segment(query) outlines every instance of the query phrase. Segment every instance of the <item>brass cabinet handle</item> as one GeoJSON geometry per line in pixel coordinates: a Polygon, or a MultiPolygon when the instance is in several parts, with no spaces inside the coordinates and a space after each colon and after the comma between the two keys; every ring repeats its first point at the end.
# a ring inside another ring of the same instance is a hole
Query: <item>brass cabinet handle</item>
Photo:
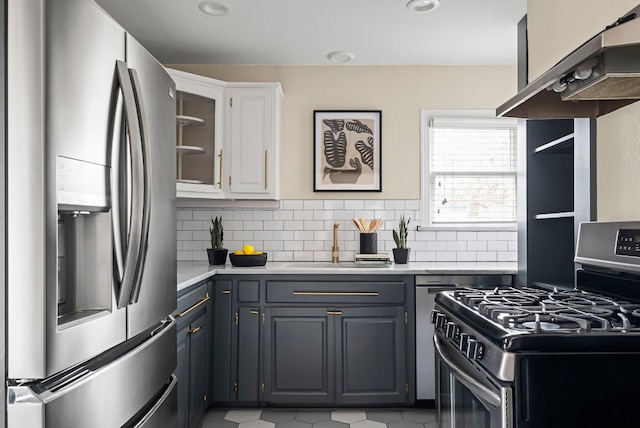
{"type": "Polygon", "coordinates": [[[222,293],[223,295],[227,295],[231,294],[231,290],[223,290],[222,293]]]}
{"type": "Polygon", "coordinates": [[[222,188],[223,170],[223,151],[224,150],[220,149],[219,154],[219,180],[218,185],[220,189],[222,188]]]}
{"type": "Polygon", "coordinates": [[[250,313],[256,315],[260,314],[259,313],[259,311],[257,310],[251,310],[250,313]]]}
{"type": "Polygon", "coordinates": [[[312,291],[308,292],[304,291],[293,291],[292,293],[293,295],[310,296],[379,296],[379,292],[324,292],[312,291]]]}
{"type": "Polygon", "coordinates": [[[327,315],[342,315],[342,311],[326,311],[327,315]]]}
{"type": "Polygon", "coordinates": [[[190,333],[193,334],[198,332],[199,330],[200,332],[201,327],[197,327],[193,328],[187,331],[190,333]]]}
{"type": "Polygon", "coordinates": [[[194,310],[205,303],[209,300],[210,300],[210,297],[208,293],[205,293],[207,294],[203,297],[195,304],[183,312],[179,314],[176,315],[176,317],[182,317],[186,315],[190,312],[194,310]]]}
{"type": "Polygon", "coordinates": [[[264,162],[265,162],[264,168],[265,170],[265,190],[269,189],[268,188],[268,150],[265,150],[264,162]]]}

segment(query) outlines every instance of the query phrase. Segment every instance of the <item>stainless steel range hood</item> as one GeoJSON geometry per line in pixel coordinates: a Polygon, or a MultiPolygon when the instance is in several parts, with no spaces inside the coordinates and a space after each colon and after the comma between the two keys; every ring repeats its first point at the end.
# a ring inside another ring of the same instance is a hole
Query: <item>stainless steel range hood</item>
{"type": "Polygon", "coordinates": [[[496,114],[500,117],[535,118],[562,118],[597,117],[606,114],[640,99],[640,4],[618,21],[579,47],[497,109],[496,114]]]}

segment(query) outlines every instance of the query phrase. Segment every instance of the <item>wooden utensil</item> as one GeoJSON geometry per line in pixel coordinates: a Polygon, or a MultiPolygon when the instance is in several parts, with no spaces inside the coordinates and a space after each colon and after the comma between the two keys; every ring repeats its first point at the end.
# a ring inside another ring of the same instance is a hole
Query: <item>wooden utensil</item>
{"type": "Polygon", "coordinates": [[[352,220],[357,229],[361,232],[364,232],[364,230],[361,225],[359,221],[356,218],[352,218],[352,220]]]}
{"type": "Polygon", "coordinates": [[[376,224],[375,231],[376,232],[381,228],[385,220],[384,217],[381,217],[376,224]]]}
{"type": "Polygon", "coordinates": [[[376,227],[378,222],[378,219],[374,218],[375,219],[372,219],[369,225],[369,230],[368,228],[369,233],[373,233],[376,231],[376,227]]]}
{"type": "Polygon", "coordinates": [[[364,233],[367,233],[368,227],[367,228],[367,223],[366,219],[362,218],[360,218],[360,223],[363,229],[364,233]]]}

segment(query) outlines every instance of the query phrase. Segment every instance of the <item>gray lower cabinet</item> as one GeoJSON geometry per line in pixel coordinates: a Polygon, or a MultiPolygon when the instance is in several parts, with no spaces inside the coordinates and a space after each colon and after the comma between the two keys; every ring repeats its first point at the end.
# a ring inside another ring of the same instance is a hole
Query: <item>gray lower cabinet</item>
{"type": "Polygon", "coordinates": [[[265,309],[266,317],[264,338],[265,356],[265,400],[275,404],[327,404],[335,402],[335,362],[333,361],[335,353],[335,317],[328,308],[305,308],[276,307],[265,309]]]}
{"type": "Polygon", "coordinates": [[[211,403],[227,403],[231,401],[232,384],[236,381],[232,378],[231,365],[231,338],[233,321],[232,312],[232,292],[233,284],[230,279],[218,279],[216,278],[213,285],[214,315],[215,320],[214,324],[213,339],[213,382],[211,403]]]}
{"type": "Polygon", "coordinates": [[[348,405],[405,403],[407,398],[404,307],[276,308],[266,308],[265,341],[265,400],[275,404],[343,404],[348,405]]]}
{"type": "Polygon", "coordinates": [[[415,355],[413,309],[414,305],[414,277],[402,276],[347,275],[222,275],[215,280],[216,314],[214,356],[214,400],[215,404],[341,405],[412,404],[415,399],[415,355]],[[231,299],[221,300],[223,289],[231,299]]]}
{"type": "Polygon", "coordinates": [[[211,353],[210,320],[213,307],[210,302],[209,283],[203,282],[182,292],[178,299],[178,308],[175,314],[177,321],[177,360],[176,375],[178,379],[178,416],[180,428],[192,428],[199,427],[203,419],[208,400],[207,396],[211,383],[209,378],[211,353]]]}
{"type": "Polygon", "coordinates": [[[335,311],[342,314],[337,315],[335,329],[335,343],[337,392],[336,403],[341,404],[391,404],[407,402],[408,384],[406,380],[405,336],[405,307],[378,307],[364,308],[345,308],[335,311]]]}

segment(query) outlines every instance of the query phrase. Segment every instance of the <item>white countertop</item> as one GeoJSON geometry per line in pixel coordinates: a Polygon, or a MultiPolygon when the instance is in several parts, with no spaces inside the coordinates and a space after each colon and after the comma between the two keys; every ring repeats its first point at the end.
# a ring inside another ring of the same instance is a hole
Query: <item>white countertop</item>
{"type": "Polygon", "coordinates": [[[339,263],[337,267],[329,262],[267,262],[266,266],[256,267],[235,267],[229,264],[212,266],[205,262],[177,262],[177,286],[179,291],[189,286],[204,280],[216,274],[303,274],[307,273],[322,274],[406,274],[414,275],[419,274],[441,275],[450,274],[517,274],[517,262],[412,262],[403,265],[393,264],[381,266],[364,266],[356,265],[352,262],[339,263]]]}

